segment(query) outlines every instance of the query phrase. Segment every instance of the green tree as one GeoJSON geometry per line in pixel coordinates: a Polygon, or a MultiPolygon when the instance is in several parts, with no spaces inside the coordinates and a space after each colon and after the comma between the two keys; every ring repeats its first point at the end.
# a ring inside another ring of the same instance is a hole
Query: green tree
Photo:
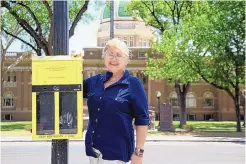
{"type": "Polygon", "coordinates": [[[193,3],[189,1],[159,1],[149,0],[147,1],[132,1],[128,8],[129,11],[134,11],[135,16],[139,16],[145,21],[146,25],[148,25],[153,27],[157,29],[160,37],[160,41],[158,41],[152,45],[153,50],[162,55],[157,58],[152,56],[148,56],[147,67],[145,73],[149,76],[153,78],[164,79],[168,79],[169,83],[173,83],[178,98],[180,110],[180,127],[186,124],[186,95],[192,82],[199,80],[198,75],[177,56],[181,53],[185,54],[186,52],[174,48],[176,38],[168,36],[173,34],[169,32],[172,31],[176,33],[176,28],[189,13],[193,5],[193,3]]]}
{"type": "MultiPolygon", "coordinates": [[[[2,108],[3,103],[1,102],[3,97],[3,93],[4,77],[5,73],[15,65],[16,65],[20,62],[22,58],[29,54],[30,53],[24,53],[23,55],[19,56],[17,60],[9,66],[7,68],[5,64],[6,62],[6,54],[9,48],[15,40],[16,38],[4,32],[2,32],[1,39],[1,70],[0,74],[1,80],[1,89],[0,87],[1,97],[2,97],[0,103],[2,108]]],[[[20,25],[16,24],[16,22],[11,18],[13,17],[7,17],[9,18],[5,18],[11,23],[8,23],[8,27],[7,25],[6,27],[12,34],[16,36],[20,36],[23,32],[24,31],[21,27],[20,25]]],[[[2,26],[4,26],[3,22],[1,25],[2,26]]],[[[28,42],[27,44],[29,44],[28,42]]]]}
{"type": "Polygon", "coordinates": [[[192,11],[194,14],[185,20],[178,29],[180,38],[182,38],[177,46],[180,49],[186,50],[189,56],[181,55],[180,58],[181,59],[189,64],[191,68],[201,76],[203,80],[219,89],[226,91],[234,101],[237,125],[237,131],[241,132],[240,117],[240,107],[239,103],[240,93],[240,85],[245,84],[245,6],[245,1],[213,1],[215,2],[210,2],[205,6],[199,6],[192,11]]]}
{"type": "MultiPolygon", "coordinates": [[[[40,56],[43,52],[47,56],[52,54],[52,47],[54,26],[53,19],[53,2],[49,0],[39,1],[11,1],[3,0],[0,5],[5,9],[2,17],[2,21],[5,26],[1,26],[1,30],[6,34],[12,36],[28,45],[30,47],[40,56]],[[8,28],[10,26],[15,23],[12,20],[21,26],[25,32],[21,37],[13,34],[8,28]],[[11,22],[6,18],[12,17],[11,22]]],[[[69,37],[73,36],[76,27],[79,21],[83,18],[83,21],[87,21],[93,18],[91,15],[86,12],[88,7],[89,1],[80,0],[78,1],[69,1],[69,33],[69,37]]],[[[96,7],[100,6],[101,2],[94,1],[96,7]]]]}

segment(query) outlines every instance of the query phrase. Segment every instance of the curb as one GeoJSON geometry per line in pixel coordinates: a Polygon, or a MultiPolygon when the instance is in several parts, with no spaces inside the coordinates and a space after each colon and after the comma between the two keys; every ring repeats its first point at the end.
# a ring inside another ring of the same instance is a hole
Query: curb
{"type": "MultiPolygon", "coordinates": [[[[218,142],[223,143],[224,141],[224,143],[228,142],[239,143],[245,143],[246,145],[246,141],[236,140],[168,140],[162,139],[164,140],[146,140],[146,143],[157,142],[218,142]]],[[[1,142],[7,142],[5,143],[12,142],[50,142],[53,140],[1,140],[1,142]]],[[[86,140],[68,140],[71,142],[82,142],[80,141],[84,142],[86,140]]]]}

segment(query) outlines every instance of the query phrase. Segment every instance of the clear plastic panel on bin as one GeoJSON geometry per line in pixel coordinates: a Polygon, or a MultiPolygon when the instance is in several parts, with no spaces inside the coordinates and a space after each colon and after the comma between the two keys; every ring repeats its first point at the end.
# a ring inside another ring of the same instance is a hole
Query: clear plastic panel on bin
{"type": "Polygon", "coordinates": [[[60,134],[76,134],[77,132],[77,92],[60,92],[59,95],[59,109],[60,118],[59,116],[60,124],[60,134]]]}
{"type": "Polygon", "coordinates": [[[45,92],[43,93],[37,93],[36,96],[36,101],[37,99],[36,106],[37,111],[36,114],[37,119],[36,126],[36,133],[40,135],[53,134],[55,133],[54,127],[55,129],[54,112],[54,93],[50,92],[45,92]]]}

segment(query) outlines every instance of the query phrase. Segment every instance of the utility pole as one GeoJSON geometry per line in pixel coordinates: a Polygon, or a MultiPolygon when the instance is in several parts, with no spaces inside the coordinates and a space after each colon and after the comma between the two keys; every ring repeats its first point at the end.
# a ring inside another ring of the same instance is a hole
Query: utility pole
{"type": "Polygon", "coordinates": [[[114,0],[110,0],[110,39],[113,39],[114,37],[114,0]]]}
{"type": "MultiPolygon", "coordinates": [[[[69,38],[68,23],[69,19],[68,14],[68,5],[66,0],[62,1],[53,1],[53,9],[54,13],[53,14],[54,30],[53,51],[53,55],[68,55],[69,53],[69,38]]],[[[68,162],[68,139],[63,139],[59,140],[52,140],[52,150],[51,163],[54,164],[67,164],[68,162]]]]}

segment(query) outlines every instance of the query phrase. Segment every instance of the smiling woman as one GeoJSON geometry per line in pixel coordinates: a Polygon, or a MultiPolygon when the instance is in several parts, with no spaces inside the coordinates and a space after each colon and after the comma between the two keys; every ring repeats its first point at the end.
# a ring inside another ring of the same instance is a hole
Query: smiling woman
{"type": "Polygon", "coordinates": [[[103,56],[105,65],[107,69],[106,74],[99,74],[91,77],[84,80],[83,85],[83,97],[88,99],[87,101],[89,116],[89,120],[85,139],[86,153],[90,160],[91,164],[124,164],[130,161],[135,164],[142,164],[142,159],[149,121],[148,104],[144,89],[142,83],[135,77],[131,76],[129,72],[126,68],[129,61],[129,50],[126,44],[118,39],[116,38],[107,42],[103,50],[103,56]],[[136,146],[135,144],[133,124],[132,126],[133,119],[135,119],[136,131],[136,146]]]}

